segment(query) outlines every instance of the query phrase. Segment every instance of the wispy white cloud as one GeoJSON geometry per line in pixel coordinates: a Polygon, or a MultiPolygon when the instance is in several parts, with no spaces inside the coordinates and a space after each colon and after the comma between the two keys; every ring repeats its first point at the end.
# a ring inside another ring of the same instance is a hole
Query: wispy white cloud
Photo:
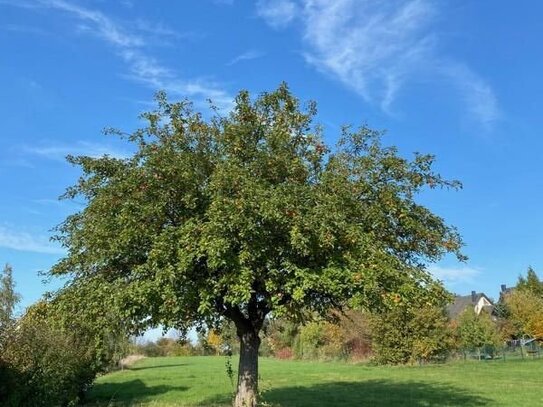
{"type": "Polygon", "coordinates": [[[133,22],[133,24],[137,29],[138,31],[150,34],[157,37],[169,37],[173,38],[178,39],[190,36],[191,34],[184,33],[180,33],[168,27],[161,23],[155,23],[151,22],[142,19],[138,19],[133,22]]]}
{"type": "Polygon", "coordinates": [[[388,1],[366,0],[260,0],[257,6],[257,14],[274,28],[280,28],[295,20],[302,29],[306,61],[320,71],[333,77],[358,93],[367,101],[379,105],[385,112],[391,112],[398,95],[407,82],[418,79],[444,81],[458,89],[470,115],[485,126],[490,125],[500,117],[497,99],[490,84],[465,64],[440,52],[438,34],[435,28],[435,22],[440,13],[439,3],[429,0],[392,0],[388,1]]]}
{"type": "Polygon", "coordinates": [[[24,232],[3,226],[0,226],[0,247],[20,251],[50,254],[64,254],[65,252],[62,248],[51,243],[47,237],[24,232]]]}
{"type": "Polygon", "coordinates": [[[255,50],[250,50],[248,51],[243,53],[237,56],[227,63],[227,66],[231,66],[243,61],[247,61],[256,59],[260,58],[265,55],[263,54],[265,53],[255,50]]]}
{"type": "Polygon", "coordinates": [[[47,159],[64,162],[67,155],[82,155],[95,158],[104,156],[105,155],[116,158],[125,158],[129,156],[129,152],[110,146],[101,144],[82,141],[72,144],[50,144],[38,146],[23,146],[23,152],[43,157],[47,159]]]}
{"type": "Polygon", "coordinates": [[[443,74],[449,76],[454,85],[457,87],[459,93],[464,100],[467,107],[472,116],[477,118],[485,128],[490,128],[500,117],[500,111],[497,98],[491,86],[478,75],[465,65],[454,61],[450,61],[440,67],[443,74]]]}
{"type": "Polygon", "coordinates": [[[425,29],[434,11],[430,5],[422,1],[413,1],[403,4],[385,5],[381,2],[344,0],[332,2],[312,1],[306,2],[304,10],[305,33],[304,38],[311,48],[306,54],[306,60],[321,70],[332,74],[353,88],[368,101],[378,101],[384,110],[388,110],[406,78],[423,60],[427,59],[434,40],[425,29]]]}
{"type": "Polygon", "coordinates": [[[458,284],[469,284],[474,283],[476,279],[481,273],[481,271],[467,266],[461,267],[444,267],[433,265],[428,268],[429,272],[436,278],[443,281],[444,283],[453,285],[458,284]]]}
{"type": "Polygon", "coordinates": [[[231,108],[233,99],[218,83],[204,78],[181,79],[173,69],[162,64],[149,50],[150,46],[156,43],[156,38],[181,37],[182,35],[160,24],[152,24],[143,20],[137,20],[130,24],[131,28],[100,11],[62,0],[40,0],[16,2],[12,0],[0,0],[0,4],[8,4],[13,6],[37,9],[50,9],[65,13],[76,19],[75,29],[82,33],[96,36],[116,50],[116,54],[124,61],[128,69],[129,73],[123,76],[137,81],[155,90],[161,89],[165,90],[173,96],[195,98],[201,101],[211,99],[220,108],[227,109],[231,108]]]}
{"type": "Polygon", "coordinates": [[[287,26],[298,15],[299,11],[298,5],[295,1],[287,0],[259,0],[257,3],[257,15],[265,19],[267,23],[276,28],[281,28],[287,26]]]}
{"type": "Polygon", "coordinates": [[[82,7],[72,3],[61,0],[38,0],[38,5],[49,8],[60,10],[68,13],[75,17],[92,25],[95,30],[93,32],[100,37],[111,44],[123,48],[140,47],[145,43],[142,37],[124,29],[104,14],[98,11],[82,7]]]}

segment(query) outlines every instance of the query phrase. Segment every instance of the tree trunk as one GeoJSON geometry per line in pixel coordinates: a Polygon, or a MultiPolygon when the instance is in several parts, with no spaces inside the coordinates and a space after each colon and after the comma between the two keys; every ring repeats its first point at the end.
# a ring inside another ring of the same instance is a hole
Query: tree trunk
{"type": "Polygon", "coordinates": [[[260,344],[260,339],[257,332],[253,330],[248,330],[243,332],[238,331],[238,336],[240,340],[240,352],[238,374],[238,378],[237,393],[235,398],[234,407],[254,407],[257,405],[258,385],[258,351],[260,344]]]}

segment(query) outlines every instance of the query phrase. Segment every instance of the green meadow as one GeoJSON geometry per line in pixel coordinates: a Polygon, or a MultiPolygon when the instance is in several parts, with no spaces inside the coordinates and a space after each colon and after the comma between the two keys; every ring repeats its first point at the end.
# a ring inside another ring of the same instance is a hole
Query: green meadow
{"type": "MultiPolygon", "coordinates": [[[[322,362],[290,361],[262,358],[260,362],[260,386],[262,406],[288,407],[305,406],[326,407],[369,406],[543,406],[543,359],[500,361],[471,361],[423,366],[386,367],[336,362],[322,362]]],[[[176,357],[148,358],[139,361],[128,369],[112,373],[98,378],[88,397],[88,406],[152,406],[156,407],[185,406],[230,406],[235,383],[231,381],[227,373],[227,357],[176,357]]],[[[235,370],[237,362],[235,358],[230,361],[235,370]]]]}

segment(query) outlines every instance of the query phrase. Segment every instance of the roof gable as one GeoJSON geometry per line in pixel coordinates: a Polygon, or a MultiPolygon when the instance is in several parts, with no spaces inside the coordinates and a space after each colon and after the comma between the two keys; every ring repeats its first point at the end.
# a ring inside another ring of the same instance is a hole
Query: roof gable
{"type": "Polygon", "coordinates": [[[447,311],[451,319],[456,319],[462,312],[471,307],[478,315],[484,308],[493,307],[493,301],[487,296],[483,293],[475,293],[463,296],[455,296],[453,302],[447,307],[447,311]]]}

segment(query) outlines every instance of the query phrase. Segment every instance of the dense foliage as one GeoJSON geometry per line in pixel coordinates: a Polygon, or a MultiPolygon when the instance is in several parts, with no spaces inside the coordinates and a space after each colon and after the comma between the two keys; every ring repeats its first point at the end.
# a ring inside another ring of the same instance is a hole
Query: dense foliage
{"type": "Polygon", "coordinates": [[[360,360],[369,358],[371,349],[367,317],[364,311],[344,310],[335,316],[336,320],[332,322],[325,320],[311,322],[304,325],[293,322],[287,319],[273,318],[266,327],[266,331],[263,341],[267,348],[269,354],[282,359],[345,360],[360,360]]]}
{"type": "Polygon", "coordinates": [[[372,346],[375,361],[380,364],[397,364],[443,360],[447,357],[452,348],[452,339],[448,318],[443,305],[435,305],[420,303],[399,304],[399,305],[386,312],[373,315],[370,319],[371,323],[372,346]]]}
{"type": "Polygon", "coordinates": [[[487,312],[482,312],[478,315],[471,309],[466,309],[460,316],[456,324],[457,345],[459,349],[465,352],[476,352],[490,356],[493,356],[503,345],[503,340],[500,335],[496,323],[487,312]]]}
{"type": "Polygon", "coordinates": [[[496,308],[496,314],[499,318],[498,323],[503,339],[537,338],[542,341],[543,337],[543,285],[533,268],[529,267],[525,276],[519,275],[517,286],[502,293],[496,308]]]}
{"type": "MultiPolygon", "coordinates": [[[[62,406],[75,405],[81,401],[98,373],[103,372],[115,366],[121,357],[125,355],[128,344],[126,333],[119,327],[118,320],[114,325],[107,321],[107,313],[92,315],[95,311],[79,308],[77,287],[73,286],[62,290],[50,299],[39,301],[28,309],[23,316],[13,321],[7,329],[3,331],[0,343],[1,352],[0,361],[0,404],[8,406],[62,406]]],[[[95,294],[88,292],[91,299],[95,294]]]]}
{"type": "Polygon", "coordinates": [[[507,307],[510,332],[511,336],[518,338],[527,337],[543,339],[543,298],[537,294],[530,290],[517,289],[506,296],[504,302],[507,307]]]}
{"type": "Polygon", "coordinates": [[[77,404],[84,392],[94,379],[96,373],[92,367],[93,359],[86,344],[80,338],[67,333],[56,327],[54,323],[41,315],[38,309],[42,304],[38,304],[19,321],[16,329],[11,332],[4,350],[3,357],[10,367],[10,374],[7,379],[9,389],[5,402],[6,406],[64,406],[77,404]]]}

